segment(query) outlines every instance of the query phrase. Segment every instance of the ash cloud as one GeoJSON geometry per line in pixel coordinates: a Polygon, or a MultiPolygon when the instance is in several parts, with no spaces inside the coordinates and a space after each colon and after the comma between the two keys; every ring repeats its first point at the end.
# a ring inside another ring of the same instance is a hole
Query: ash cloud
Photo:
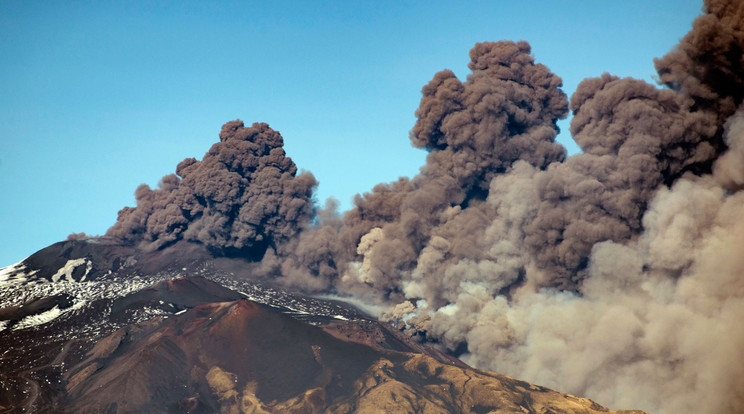
{"type": "MultiPolygon", "coordinates": [[[[476,198],[446,206],[427,229],[414,266],[399,272],[394,284],[400,295],[380,294],[392,304],[386,318],[408,322],[408,329],[440,343],[474,365],[589,398],[614,407],[633,407],[661,413],[693,412],[734,413],[744,404],[744,382],[741,377],[744,333],[739,321],[744,312],[744,260],[741,255],[743,213],[741,195],[744,172],[742,153],[742,61],[744,9],[735,3],[711,1],[677,48],[656,62],[662,89],[638,80],[605,75],[583,81],[570,100],[572,135],[585,153],[546,164],[515,158],[477,185],[489,184],[484,201],[476,198]]],[[[426,147],[434,153],[446,150],[447,114],[467,111],[463,100],[443,99],[431,106],[431,94],[425,87],[417,125],[428,134],[426,147]]],[[[375,261],[366,245],[359,272],[363,274],[375,261]]],[[[457,83],[448,78],[449,87],[440,86],[444,97],[458,96],[457,83]]],[[[444,86],[440,74],[431,83],[444,86]]]]}
{"type": "MultiPolygon", "coordinates": [[[[743,9],[733,3],[711,1],[677,48],[656,62],[661,88],[639,80],[606,74],[583,81],[569,102],[560,90],[560,79],[532,57],[527,42],[479,43],[471,52],[470,75],[463,83],[450,71],[441,71],[425,87],[410,140],[430,153],[418,176],[379,186],[355,200],[356,208],[335,219],[330,229],[322,224],[305,232],[306,244],[332,236],[340,243],[324,250],[325,262],[332,265],[322,284],[390,308],[381,317],[405,325],[411,333],[441,344],[474,365],[594,399],[608,406],[641,408],[653,412],[736,412],[744,403],[741,357],[744,335],[736,315],[744,314],[740,248],[742,170],[742,87],[743,9]],[[557,121],[572,110],[571,133],[584,152],[567,158],[555,140],[557,121]]],[[[289,284],[316,279],[311,270],[301,278],[284,280],[289,284]]]]}
{"type": "Polygon", "coordinates": [[[311,173],[297,174],[297,167],[283,150],[283,137],[265,123],[256,123],[246,128],[241,120],[225,123],[219,135],[220,142],[213,145],[200,162],[191,157],[178,164],[175,173],[162,178],[156,190],[144,184],[137,188],[135,195],[137,207],[124,207],[119,213],[117,222],[108,230],[106,235],[141,244],[146,248],[155,249],[166,247],[180,240],[194,241],[202,244],[217,254],[261,258],[268,247],[274,248],[297,236],[312,214],[312,192],[317,183],[311,173]]]}
{"type": "Polygon", "coordinates": [[[311,198],[315,180],[309,173],[300,174],[281,148],[281,137],[262,123],[246,128],[238,121],[225,124],[220,140],[201,161],[186,160],[154,190],[144,186],[137,190],[138,207],[124,209],[109,234],[161,249],[181,239],[202,243],[217,252],[248,256],[252,273],[294,288],[344,295],[387,309],[381,317],[398,322],[414,335],[458,353],[472,365],[594,399],[605,405],[666,413],[689,412],[732,413],[744,406],[743,360],[744,334],[740,321],[744,313],[743,238],[744,129],[744,8],[737,2],[709,0],[691,30],[669,54],[655,61],[661,88],[640,80],[604,74],[583,81],[569,101],[561,89],[561,79],[535,60],[527,42],[479,42],[470,52],[470,74],[464,82],[445,69],[425,85],[410,138],[413,145],[430,153],[419,175],[378,186],[354,199],[355,208],[340,215],[333,201],[313,212],[311,198]],[[571,133],[584,153],[568,157],[556,140],[557,122],[572,110],[571,133]]]}
{"type": "Polygon", "coordinates": [[[479,43],[471,50],[469,68],[473,71],[465,82],[460,82],[451,71],[441,71],[422,89],[423,97],[417,113],[418,119],[411,133],[413,145],[430,150],[421,173],[409,182],[401,181],[390,187],[380,187],[356,200],[357,208],[344,216],[344,224],[355,229],[365,229],[357,254],[363,256],[360,270],[346,272],[344,282],[358,281],[393,294],[400,294],[407,275],[413,273],[420,262],[419,257],[432,241],[455,237],[453,254],[480,256],[483,250],[468,239],[468,228],[476,229],[489,220],[488,209],[484,207],[491,180],[510,170],[515,162],[520,161],[540,170],[565,158],[565,150],[554,141],[558,131],[556,122],[567,115],[568,103],[565,94],[560,90],[561,80],[545,66],[534,62],[527,42],[479,43]],[[383,205],[383,213],[378,215],[374,208],[383,205]]]}

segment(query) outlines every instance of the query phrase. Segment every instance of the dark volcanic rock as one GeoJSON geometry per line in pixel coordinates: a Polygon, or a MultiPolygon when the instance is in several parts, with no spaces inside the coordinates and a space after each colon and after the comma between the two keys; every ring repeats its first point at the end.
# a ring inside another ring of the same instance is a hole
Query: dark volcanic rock
{"type": "Polygon", "coordinates": [[[127,265],[127,260],[133,256],[135,252],[134,248],[112,240],[95,238],[97,239],[69,240],[56,243],[38,251],[21,262],[27,269],[35,272],[34,276],[51,281],[56,275],[64,279],[67,275],[59,273],[69,264],[70,278],[80,281],[84,276],[88,279],[94,279],[102,276],[110,272],[116,272],[127,265]]]}
{"type": "MultiPolygon", "coordinates": [[[[116,273],[123,275],[146,274],[155,274],[159,272],[172,271],[186,267],[193,267],[214,259],[204,246],[195,243],[181,242],[167,249],[148,251],[142,251],[117,239],[100,237],[77,240],[68,240],[53,244],[36,252],[21,262],[17,273],[22,272],[36,280],[55,281],[59,280],[78,281],[95,280],[116,273]]],[[[17,275],[11,274],[11,279],[17,275]]]]}
{"type": "Polygon", "coordinates": [[[40,251],[20,263],[0,271],[0,413],[31,412],[109,412],[113,413],[168,412],[198,413],[333,412],[514,412],[591,413],[606,410],[594,403],[498,375],[473,370],[459,360],[418,343],[394,328],[344,303],[300,295],[244,277],[237,260],[213,259],[202,246],[185,242],[159,251],[143,252],[107,239],[63,241],[40,251]]]}

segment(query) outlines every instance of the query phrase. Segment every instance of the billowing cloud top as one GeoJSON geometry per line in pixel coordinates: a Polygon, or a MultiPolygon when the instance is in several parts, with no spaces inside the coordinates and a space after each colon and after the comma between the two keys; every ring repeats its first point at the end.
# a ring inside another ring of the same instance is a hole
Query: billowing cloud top
{"type": "Polygon", "coordinates": [[[669,54],[655,61],[662,88],[643,81],[604,74],[583,81],[569,101],[561,89],[561,79],[533,57],[527,42],[480,42],[470,51],[470,74],[464,82],[445,69],[424,86],[410,140],[429,153],[419,175],[379,186],[355,198],[355,207],[339,217],[332,202],[313,216],[311,197],[316,181],[309,173],[297,174],[295,165],[283,154],[281,135],[261,123],[246,129],[240,121],[229,122],[202,161],[187,159],[154,190],[142,185],[137,191],[137,208],[124,208],[108,234],[160,249],[182,239],[202,243],[216,253],[248,257],[251,271],[288,286],[310,290],[326,289],[389,307],[386,318],[395,319],[420,338],[442,344],[474,365],[591,398],[610,406],[635,407],[662,413],[692,412],[733,413],[744,407],[744,331],[740,325],[744,309],[744,199],[744,37],[744,3],[736,1],[709,0],[691,30],[669,54]],[[572,110],[571,134],[584,152],[570,157],[556,141],[557,121],[565,116],[572,110]]]}
{"type": "Polygon", "coordinates": [[[250,257],[261,257],[267,248],[296,236],[301,227],[312,215],[312,192],[317,183],[311,173],[297,174],[297,168],[292,160],[284,154],[282,136],[266,124],[258,123],[246,128],[241,120],[226,123],[219,134],[220,142],[214,144],[200,162],[191,157],[178,164],[176,173],[163,177],[158,188],[154,190],[143,184],[136,190],[137,207],[126,207],[121,210],[116,224],[108,231],[107,235],[145,243],[151,248],[161,248],[181,239],[200,242],[218,254],[239,255],[250,257]]]}

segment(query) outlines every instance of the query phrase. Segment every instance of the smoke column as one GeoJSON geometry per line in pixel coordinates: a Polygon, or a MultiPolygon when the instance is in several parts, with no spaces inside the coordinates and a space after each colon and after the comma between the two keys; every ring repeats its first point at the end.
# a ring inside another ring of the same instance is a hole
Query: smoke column
{"type": "Polygon", "coordinates": [[[239,121],[229,122],[202,161],[187,159],[154,190],[142,185],[136,192],[137,208],[124,208],[108,234],[154,249],[165,248],[180,240],[202,243],[217,254],[247,257],[252,271],[286,286],[313,291],[328,290],[389,308],[381,317],[402,322],[411,335],[444,346],[474,366],[590,398],[610,407],[640,408],[655,413],[735,413],[744,403],[744,230],[744,10],[742,1],[708,0],[693,27],[674,50],[655,62],[661,86],[608,74],[582,81],[569,101],[561,89],[561,79],[533,58],[528,42],[480,42],[470,52],[470,74],[464,82],[445,69],[425,85],[410,138],[414,146],[430,152],[419,175],[380,185],[355,199],[355,208],[339,216],[332,201],[314,212],[311,200],[315,179],[308,173],[300,174],[282,149],[281,136],[263,123],[246,128],[239,121]],[[555,122],[572,111],[571,133],[584,153],[569,157],[555,140],[558,130],[555,122]]]}
{"type": "Polygon", "coordinates": [[[296,236],[312,214],[312,192],[317,183],[311,173],[297,174],[297,167],[283,150],[283,140],[280,134],[261,122],[246,128],[241,120],[226,123],[219,134],[220,142],[214,144],[201,161],[189,157],[177,165],[176,173],[162,177],[158,189],[153,190],[143,183],[135,192],[137,208],[126,207],[120,211],[116,224],[108,230],[107,235],[138,243],[147,248],[154,249],[166,247],[180,240],[199,242],[217,254],[261,257],[267,248],[279,245],[296,236]]]}
{"type": "MultiPolygon", "coordinates": [[[[425,87],[410,140],[430,152],[420,175],[378,187],[356,199],[356,207],[328,225],[322,223],[304,232],[305,243],[325,246],[322,263],[336,267],[322,278],[340,291],[390,306],[385,318],[406,322],[410,333],[442,344],[473,365],[591,398],[609,406],[641,408],[656,413],[700,412],[734,413],[744,406],[744,333],[740,321],[744,314],[743,197],[739,192],[744,182],[744,112],[738,113],[743,95],[744,4],[711,1],[677,48],[655,62],[662,88],[638,80],[605,74],[582,82],[568,103],[560,88],[561,80],[533,58],[526,42],[479,43],[470,53],[472,72],[463,83],[449,71],[439,72],[425,87]],[[574,113],[570,131],[584,153],[567,158],[555,142],[556,123],[569,109],[574,113]]],[[[289,283],[318,279],[309,265],[300,279],[282,277],[289,283]]],[[[302,255],[295,255],[293,269],[302,269],[302,255]]]]}

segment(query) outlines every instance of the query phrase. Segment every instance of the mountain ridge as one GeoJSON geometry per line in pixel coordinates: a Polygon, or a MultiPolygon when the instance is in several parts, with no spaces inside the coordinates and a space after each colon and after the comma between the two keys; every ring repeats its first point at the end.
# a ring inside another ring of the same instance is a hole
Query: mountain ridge
{"type": "MultiPolygon", "coordinates": [[[[195,413],[220,412],[533,412],[574,413],[612,412],[594,402],[496,374],[476,370],[440,350],[417,343],[397,329],[343,303],[326,301],[285,291],[225,270],[236,263],[219,263],[205,255],[181,255],[171,252],[140,253],[109,242],[69,241],[50,246],[17,265],[2,269],[0,303],[0,345],[5,350],[0,357],[0,376],[4,385],[0,393],[0,413],[27,412],[172,412],[195,413]],[[152,266],[164,258],[161,268],[154,272],[152,266]]],[[[199,246],[187,246],[185,252],[199,252],[199,246]]]]}

